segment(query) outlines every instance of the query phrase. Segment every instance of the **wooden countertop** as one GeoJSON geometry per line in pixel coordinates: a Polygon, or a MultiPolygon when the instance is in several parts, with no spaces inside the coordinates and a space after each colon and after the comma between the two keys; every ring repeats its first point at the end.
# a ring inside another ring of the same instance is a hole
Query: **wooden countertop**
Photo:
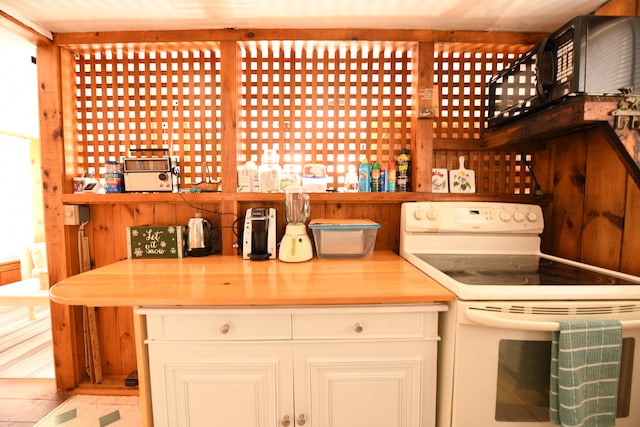
{"type": "Polygon", "coordinates": [[[121,261],[64,279],[50,289],[50,297],[54,302],[70,305],[103,306],[139,306],[144,305],[167,306],[250,306],[340,304],[415,303],[453,300],[455,295],[391,251],[376,251],[371,259],[325,259],[317,258],[301,263],[285,263],[278,260],[260,261],[243,260],[240,256],[214,256],[165,260],[154,259],[121,261]]]}

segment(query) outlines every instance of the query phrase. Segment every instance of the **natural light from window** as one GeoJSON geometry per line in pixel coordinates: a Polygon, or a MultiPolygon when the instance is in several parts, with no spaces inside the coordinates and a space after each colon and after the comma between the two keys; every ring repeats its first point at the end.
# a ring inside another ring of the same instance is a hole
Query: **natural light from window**
{"type": "Polygon", "coordinates": [[[31,146],[38,147],[37,75],[35,64],[31,61],[35,54],[35,47],[8,34],[0,31],[0,114],[0,150],[2,154],[2,167],[0,167],[0,195],[5,202],[0,210],[0,260],[17,259],[22,247],[34,242],[33,180],[31,162],[31,146]]]}

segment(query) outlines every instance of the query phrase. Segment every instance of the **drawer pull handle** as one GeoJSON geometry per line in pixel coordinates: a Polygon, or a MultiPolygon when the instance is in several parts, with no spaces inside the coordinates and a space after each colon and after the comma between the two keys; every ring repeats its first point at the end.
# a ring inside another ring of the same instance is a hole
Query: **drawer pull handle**
{"type": "Polygon", "coordinates": [[[290,417],[287,415],[285,415],[282,420],[281,423],[282,426],[285,427],[289,426],[290,424],[290,417]]]}
{"type": "Polygon", "coordinates": [[[360,323],[356,323],[354,326],[354,330],[356,333],[360,333],[363,332],[363,325],[360,323]]]}
{"type": "Polygon", "coordinates": [[[227,334],[228,333],[230,329],[230,324],[228,323],[222,324],[219,328],[220,333],[225,334],[227,334]]]}
{"type": "Polygon", "coordinates": [[[306,424],[306,420],[304,414],[299,414],[299,415],[296,422],[297,422],[298,425],[302,426],[306,424]]]}

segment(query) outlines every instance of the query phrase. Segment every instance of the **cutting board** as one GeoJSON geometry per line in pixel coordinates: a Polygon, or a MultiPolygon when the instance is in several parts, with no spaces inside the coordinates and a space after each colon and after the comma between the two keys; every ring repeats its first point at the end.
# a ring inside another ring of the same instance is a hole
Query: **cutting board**
{"type": "Polygon", "coordinates": [[[464,166],[465,156],[459,156],[459,168],[450,170],[449,173],[449,182],[450,192],[455,193],[475,193],[475,171],[467,169],[464,166]]]}

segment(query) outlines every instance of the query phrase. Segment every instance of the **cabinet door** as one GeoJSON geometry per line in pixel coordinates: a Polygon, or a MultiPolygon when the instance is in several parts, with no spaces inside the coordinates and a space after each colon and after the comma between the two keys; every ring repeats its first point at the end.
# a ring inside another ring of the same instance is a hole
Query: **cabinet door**
{"type": "Polygon", "coordinates": [[[276,344],[252,343],[182,343],[150,342],[149,348],[151,383],[154,423],[154,427],[209,427],[213,426],[236,427],[271,427],[280,425],[282,418],[290,415],[293,407],[291,346],[287,343],[276,344]]]}
{"type": "Polygon", "coordinates": [[[297,344],[294,348],[294,362],[296,421],[302,416],[305,420],[305,427],[429,427],[434,425],[435,394],[429,389],[435,387],[435,367],[428,348],[432,344],[423,341],[407,342],[388,342],[329,342],[314,344],[297,344]]]}

